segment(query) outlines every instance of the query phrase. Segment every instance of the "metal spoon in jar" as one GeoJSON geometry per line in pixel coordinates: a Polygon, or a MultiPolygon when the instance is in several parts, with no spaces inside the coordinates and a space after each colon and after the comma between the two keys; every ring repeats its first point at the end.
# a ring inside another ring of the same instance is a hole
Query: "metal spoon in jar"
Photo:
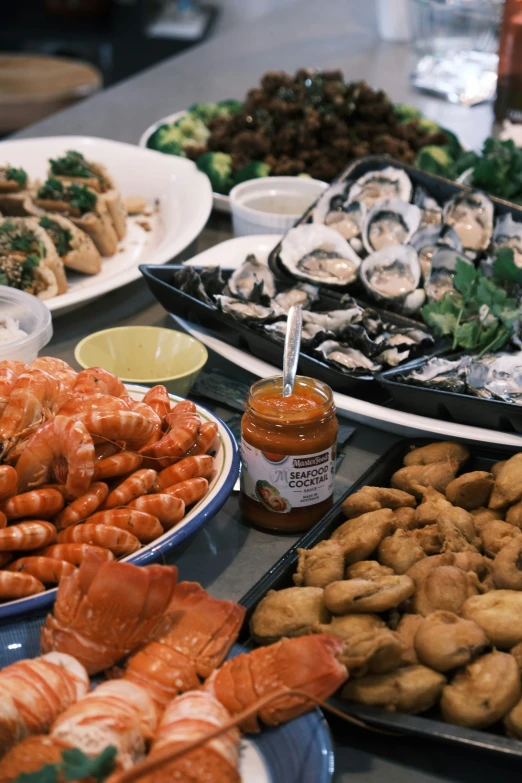
{"type": "Polygon", "coordinates": [[[284,348],[283,371],[283,396],[290,396],[293,392],[298,363],[302,331],[302,310],[301,305],[293,305],[290,309],[288,314],[284,348]]]}

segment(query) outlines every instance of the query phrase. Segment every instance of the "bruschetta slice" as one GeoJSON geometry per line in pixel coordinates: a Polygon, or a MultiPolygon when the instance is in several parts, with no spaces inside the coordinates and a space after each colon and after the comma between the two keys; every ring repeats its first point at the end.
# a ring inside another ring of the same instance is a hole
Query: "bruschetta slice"
{"type": "MultiPolygon", "coordinates": [[[[51,296],[64,293],[67,289],[67,281],[63,263],[50,238],[35,218],[24,218],[11,217],[0,219],[0,254],[4,259],[8,259],[21,265],[22,269],[18,269],[18,277],[28,276],[27,284],[31,287],[33,281],[38,289],[41,285],[44,292],[56,285],[56,292],[48,295],[51,296]],[[49,269],[55,282],[45,273],[45,269],[49,269]]],[[[11,271],[15,273],[16,267],[11,264],[11,271]]],[[[35,293],[39,295],[40,289],[35,293]]],[[[48,298],[46,295],[40,298],[48,298]]]]}
{"type": "Polygon", "coordinates": [[[70,220],[62,215],[55,213],[50,213],[41,217],[38,222],[40,226],[49,236],[66,269],[70,269],[85,274],[93,275],[101,272],[101,257],[99,252],[90,236],[79,228],[70,220]]]}

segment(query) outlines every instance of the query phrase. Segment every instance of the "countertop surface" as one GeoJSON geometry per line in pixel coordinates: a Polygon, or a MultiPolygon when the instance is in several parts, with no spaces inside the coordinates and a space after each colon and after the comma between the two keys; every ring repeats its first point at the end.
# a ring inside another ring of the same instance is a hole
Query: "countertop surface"
{"type": "MultiPolygon", "coordinates": [[[[94,135],[134,143],[153,121],[196,102],[242,96],[268,70],[294,70],[300,67],[341,68],[348,80],[364,79],[372,85],[386,90],[394,100],[415,104],[429,116],[457,133],[465,145],[476,148],[491,131],[492,115],[491,105],[469,108],[454,106],[411,90],[408,76],[414,59],[410,45],[382,43],[376,35],[374,0],[315,0],[298,3],[236,27],[206,43],[141,74],[17,134],[17,138],[70,134],[94,135]]],[[[335,783],[408,783],[467,782],[515,779],[515,762],[416,738],[385,736],[329,717],[336,748],[335,783]]],[[[199,581],[216,596],[239,599],[295,541],[296,537],[264,533],[250,528],[240,519],[236,495],[232,495],[220,513],[189,543],[171,559],[180,569],[180,578],[199,581]]],[[[136,324],[171,326],[172,322],[141,280],[54,321],[54,336],[46,351],[74,364],[73,352],[75,344],[88,333],[115,325],[136,324]]],[[[395,437],[359,424],[343,449],[345,456],[337,477],[337,491],[352,484],[394,441],[395,437]]],[[[198,240],[183,255],[183,260],[231,236],[230,218],[214,214],[198,240]]],[[[239,380],[249,380],[248,374],[211,353],[207,369],[215,367],[239,380]]]]}

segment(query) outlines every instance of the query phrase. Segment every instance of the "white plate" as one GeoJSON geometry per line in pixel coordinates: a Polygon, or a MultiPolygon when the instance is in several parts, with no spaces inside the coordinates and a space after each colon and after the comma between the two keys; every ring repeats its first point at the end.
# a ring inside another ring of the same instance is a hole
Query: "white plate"
{"type": "MultiPolygon", "coordinates": [[[[393,409],[336,392],[334,396],[337,410],[353,420],[386,431],[408,437],[421,433],[443,437],[447,437],[522,448],[522,436],[498,432],[483,428],[443,421],[393,409]]],[[[189,265],[196,266],[219,265],[226,269],[236,269],[245,259],[246,255],[253,252],[260,261],[266,262],[269,253],[282,237],[276,235],[257,235],[232,239],[215,246],[190,260],[189,265]]],[[[259,377],[266,377],[281,373],[281,367],[275,367],[242,350],[229,345],[207,330],[179,318],[172,316],[187,332],[226,359],[259,377]]]]}
{"type": "Polygon", "coordinates": [[[128,219],[128,232],[114,256],[103,259],[101,272],[92,276],[78,274],[67,271],[69,286],[68,292],[45,301],[54,315],[71,309],[124,285],[140,277],[139,263],[161,264],[171,260],[195,240],[208,220],[212,206],[212,194],[208,178],[198,170],[194,163],[183,158],[168,156],[132,145],[98,138],[70,136],[63,136],[0,142],[0,162],[23,167],[31,179],[46,179],[49,158],[62,155],[69,149],[79,150],[89,159],[104,163],[124,196],[139,196],[152,205],[159,200],[159,210],[150,217],[139,216],[128,219]],[[145,220],[152,229],[148,232],[138,224],[145,220]]]}
{"type": "MultiPolygon", "coordinates": [[[[215,458],[215,474],[210,483],[208,491],[204,498],[192,507],[180,523],[149,544],[143,546],[136,552],[120,559],[139,565],[146,565],[158,561],[164,562],[165,557],[194,534],[216,514],[228,499],[239,474],[239,455],[236,440],[225,423],[205,408],[197,405],[197,411],[203,420],[217,423],[218,431],[213,447],[215,458]]],[[[7,602],[0,604],[0,622],[9,619],[18,619],[27,614],[48,609],[54,602],[56,595],[56,587],[36,595],[7,602]]],[[[127,389],[135,399],[142,399],[147,389],[141,386],[125,384],[127,389]]],[[[170,394],[172,402],[180,402],[183,398],[170,394]]]]}
{"type": "MultiPolygon", "coordinates": [[[[181,111],[169,115],[157,121],[148,127],[144,133],[141,136],[138,143],[140,147],[147,148],[147,141],[152,134],[160,125],[173,123],[180,119],[187,114],[187,111],[181,111]]],[[[213,208],[219,212],[230,213],[231,209],[229,196],[213,192],[213,208]]],[[[166,156],[169,157],[178,157],[176,156],[166,156]]]]}

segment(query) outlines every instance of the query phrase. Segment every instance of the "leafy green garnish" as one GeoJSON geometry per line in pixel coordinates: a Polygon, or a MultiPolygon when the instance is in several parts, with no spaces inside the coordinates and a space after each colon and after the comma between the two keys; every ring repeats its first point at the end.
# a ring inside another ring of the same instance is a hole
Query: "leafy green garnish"
{"type": "Polygon", "coordinates": [[[85,157],[80,152],[69,150],[64,156],[59,158],[50,160],[52,174],[56,176],[87,178],[98,178],[100,177],[89,169],[85,157]]]}
{"type": "Polygon", "coordinates": [[[71,247],[72,235],[70,231],[63,228],[55,221],[44,215],[39,221],[39,225],[46,230],[56,248],[58,255],[65,256],[70,251],[71,247]]]}
{"type": "Polygon", "coordinates": [[[32,773],[23,773],[17,777],[15,783],[57,783],[61,775],[68,781],[77,781],[87,778],[94,778],[97,783],[101,783],[111,774],[114,769],[117,750],[114,746],[109,746],[103,750],[99,756],[94,758],[89,757],[79,749],[75,748],[62,751],[62,761],[55,764],[49,764],[32,773]]]}
{"type": "Polygon", "coordinates": [[[18,184],[21,189],[25,188],[27,181],[27,173],[21,168],[17,168],[8,166],[6,172],[6,179],[9,181],[14,181],[18,184]]]}
{"type": "Polygon", "coordinates": [[[472,351],[479,351],[480,355],[498,350],[508,342],[519,319],[520,312],[516,299],[509,297],[509,287],[514,283],[522,283],[522,271],[514,264],[512,248],[503,248],[498,254],[493,264],[493,277],[489,278],[479,269],[461,259],[457,259],[453,283],[455,291],[446,292],[440,300],[425,305],[421,312],[423,319],[439,336],[453,336],[453,349],[461,348],[472,351]]]}
{"type": "Polygon", "coordinates": [[[37,190],[37,196],[39,199],[52,200],[57,200],[61,201],[64,200],[64,185],[58,180],[51,177],[37,190]]]}
{"type": "Polygon", "coordinates": [[[72,207],[79,209],[82,214],[91,210],[95,207],[97,199],[96,194],[84,185],[81,186],[76,183],[72,183],[67,193],[67,199],[72,207]]]}

